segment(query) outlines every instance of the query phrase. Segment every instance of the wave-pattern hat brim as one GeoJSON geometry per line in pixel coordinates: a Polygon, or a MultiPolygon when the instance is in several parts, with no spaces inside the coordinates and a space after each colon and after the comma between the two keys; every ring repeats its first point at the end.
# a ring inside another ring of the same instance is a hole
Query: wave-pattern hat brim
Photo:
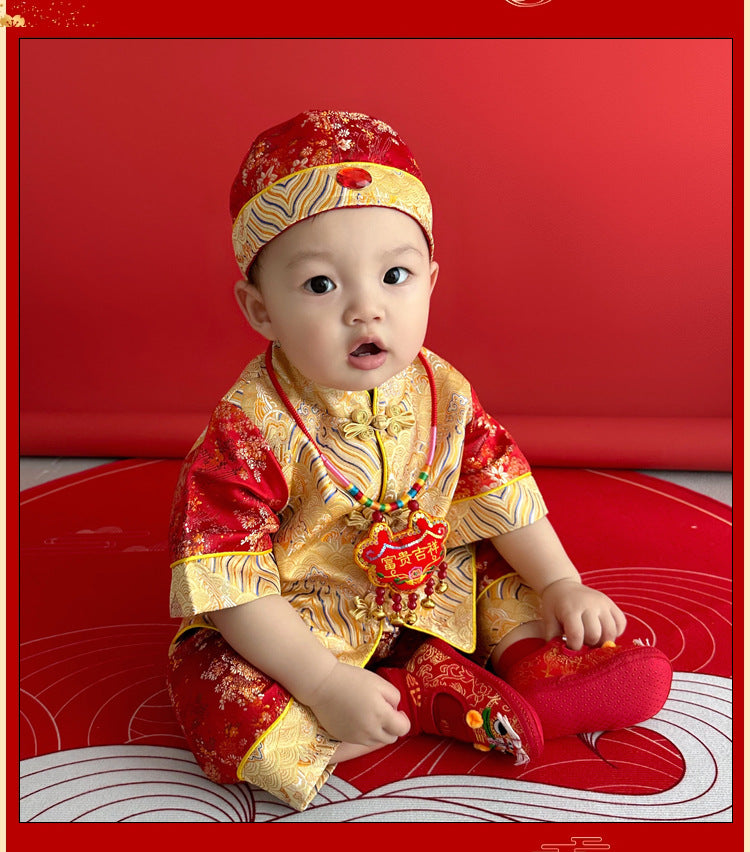
{"type": "Polygon", "coordinates": [[[251,198],[241,209],[234,222],[232,236],[235,255],[240,269],[244,275],[263,246],[291,226],[303,220],[327,211],[349,207],[382,207],[396,209],[414,218],[425,233],[431,256],[433,252],[431,200],[421,180],[403,170],[368,162],[333,163],[304,169],[276,181],[251,198]]]}

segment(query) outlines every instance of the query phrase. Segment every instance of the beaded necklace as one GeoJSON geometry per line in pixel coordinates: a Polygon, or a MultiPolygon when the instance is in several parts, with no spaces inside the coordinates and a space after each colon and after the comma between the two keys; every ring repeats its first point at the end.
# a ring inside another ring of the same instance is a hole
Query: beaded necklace
{"type": "Polygon", "coordinates": [[[417,623],[417,589],[424,586],[422,604],[427,610],[435,606],[430,597],[435,591],[442,592],[448,587],[445,581],[447,566],[444,561],[445,543],[449,530],[448,522],[436,518],[421,509],[416,498],[428,481],[437,442],[437,395],[433,371],[424,353],[420,351],[419,356],[429,382],[431,398],[430,442],[425,465],[414,483],[401,497],[389,502],[379,502],[365,496],[361,490],[341,473],[322,451],[306,427],[280,383],[272,363],[272,343],[266,349],[265,364],[270,380],[288,413],[316,451],[321,461],[336,484],[364,508],[374,508],[371,525],[360,538],[354,550],[354,560],[367,574],[376,591],[374,606],[369,606],[358,597],[355,601],[355,617],[362,618],[370,614],[380,619],[387,617],[383,607],[386,591],[390,589],[391,607],[390,622],[394,625],[417,623]],[[386,522],[386,517],[406,507],[410,510],[406,529],[394,534],[386,522]],[[407,592],[407,612],[402,619],[401,592],[407,592]],[[438,578],[437,585],[432,575],[436,570],[438,578]]]}

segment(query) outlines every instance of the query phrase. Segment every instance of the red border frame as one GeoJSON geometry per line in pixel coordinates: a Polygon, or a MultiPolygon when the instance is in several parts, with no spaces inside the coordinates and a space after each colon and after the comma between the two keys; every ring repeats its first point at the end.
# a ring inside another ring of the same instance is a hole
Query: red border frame
{"type": "MultiPolygon", "coordinates": [[[[14,456],[18,455],[18,171],[18,54],[23,38],[118,38],[325,37],[357,38],[346,30],[361,31],[364,21],[370,37],[446,38],[488,37],[543,38],[590,37],[733,38],[734,120],[734,262],[735,274],[734,351],[735,403],[741,403],[744,378],[742,347],[744,308],[742,281],[744,250],[744,167],[743,158],[744,50],[743,3],[739,0],[713,4],[682,0],[550,0],[535,6],[532,0],[498,0],[460,20],[451,7],[438,14],[433,3],[399,7],[397,16],[382,8],[377,17],[344,5],[338,13],[329,5],[324,16],[309,6],[285,8],[283,33],[273,5],[182,2],[158,2],[131,9],[107,0],[37,0],[33,3],[6,1],[7,14],[24,14],[27,26],[5,28],[7,121],[6,140],[7,246],[6,359],[7,545],[7,694],[16,695],[18,679],[17,636],[18,610],[17,585],[18,475],[14,456]]],[[[538,852],[543,846],[569,848],[572,837],[598,837],[615,852],[663,850],[687,844],[690,848],[743,849],[743,823],[740,815],[733,824],[646,823],[533,824],[471,827],[476,839],[502,845],[517,852],[538,852]]],[[[16,701],[10,701],[7,713],[8,768],[6,781],[7,837],[9,849],[33,836],[39,843],[60,838],[61,826],[18,823],[18,797],[16,701]]],[[[368,848],[402,842],[414,832],[422,844],[434,830],[427,825],[386,828],[367,836],[346,825],[319,827],[321,842],[341,843],[342,836],[368,848]]],[[[137,838],[196,841],[194,830],[179,824],[163,826],[149,824],[130,829],[135,834],[121,839],[130,843],[137,838]]],[[[741,762],[743,703],[740,689],[735,704],[735,798],[742,807],[744,786],[741,762]]],[[[119,844],[107,824],[96,824],[76,833],[74,841],[79,849],[119,844]]],[[[741,484],[744,465],[742,405],[735,404],[735,468],[741,484]]],[[[304,832],[299,841],[309,846],[316,832],[315,823],[284,827],[285,834],[304,832]]],[[[736,531],[734,546],[735,565],[743,565],[744,538],[736,531]]],[[[455,830],[464,831],[464,826],[439,824],[440,839],[449,843],[455,830]]],[[[735,660],[740,664],[744,657],[739,630],[735,639],[735,660]]],[[[737,601],[743,598],[741,571],[737,570],[737,601]]],[[[741,485],[735,488],[741,516],[744,510],[741,485]]],[[[244,831],[273,830],[266,826],[257,825],[244,831]]],[[[216,834],[205,837],[216,843],[216,834]]]]}

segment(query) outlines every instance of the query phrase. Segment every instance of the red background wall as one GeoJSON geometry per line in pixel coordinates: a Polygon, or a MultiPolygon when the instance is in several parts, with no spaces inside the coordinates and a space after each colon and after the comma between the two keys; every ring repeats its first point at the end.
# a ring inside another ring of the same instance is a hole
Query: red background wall
{"type": "Polygon", "coordinates": [[[237,273],[231,249],[227,192],[241,160],[256,133],[304,109],[334,107],[370,112],[396,126],[419,160],[435,206],[437,255],[441,270],[427,343],[471,377],[485,406],[509,427],[533,463],[719,469],[731,466],[731,40],[693,39],[415,39],[25,39],[20,44],[20,335],[21,453],[45,455],[182,456],[200,431],[215,402],[264,343],[243,321],[231,292],[237,273]]]}

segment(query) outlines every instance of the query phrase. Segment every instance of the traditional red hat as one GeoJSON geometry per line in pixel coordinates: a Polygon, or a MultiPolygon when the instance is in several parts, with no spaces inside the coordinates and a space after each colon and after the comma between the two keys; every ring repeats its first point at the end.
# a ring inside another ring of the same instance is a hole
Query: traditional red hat
{"type": "Polygon", "coordinates": [[[233,245],[238,264],[244,276],[262,247],[287,228],[316,214],[342,207],[385,207],[397,209],[413,217],[423,229],[433,255],[431,203],[418,166],[408,147],[388,124],[365,114],[332,110],[310,110],[260,134],[253,143],[241,166],[230,193],[230,210],[233,221],[233,245]]]}

